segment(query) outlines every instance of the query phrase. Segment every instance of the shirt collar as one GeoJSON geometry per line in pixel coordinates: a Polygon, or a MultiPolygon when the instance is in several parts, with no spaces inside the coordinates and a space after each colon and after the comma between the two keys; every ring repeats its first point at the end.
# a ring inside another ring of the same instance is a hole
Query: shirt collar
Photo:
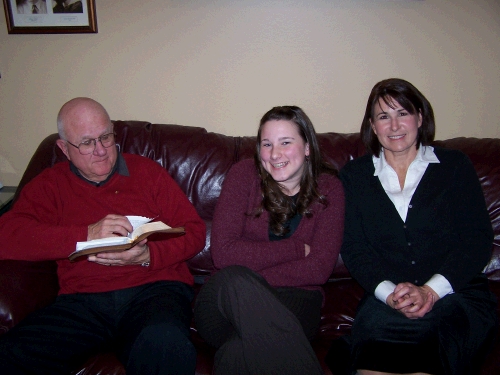
{"type": "Polygon", "coordinates": [[[119,151],[117,155],[117,160],[110,174],[104,181],[98,182],[91,181],[85,178],[70,160],[70,170],[77,176],[87,182],[97,187],[101,186],[108,182],[115,173],[117,173],[120,175],[128,177],[129,173],[127,165],[125,160],[119,151]]]}
{"type": "MultiPolygon", "coordinates": [[[[434,152],[434,148],[431,146],[420,146],[417,151],[417,155],[412,163],[427,163],[425,164],[434,163],[441,163],[437,157],[434,152]]],[[[384,153],[382,148],[380,153],[380,157],[373,156],[372,158],[375,169],[374,176],[378,176],[383,170],[385,168],[389,165],[386,160],[384,153]]]]}

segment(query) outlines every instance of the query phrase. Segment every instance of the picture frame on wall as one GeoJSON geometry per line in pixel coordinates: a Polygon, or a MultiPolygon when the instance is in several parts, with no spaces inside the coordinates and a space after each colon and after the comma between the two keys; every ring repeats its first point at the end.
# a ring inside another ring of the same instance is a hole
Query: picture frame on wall
{"type": "Polygon", "coordinates": [[[79,33],[97,33],[97,22],[95,6],[95,0],[3,0],[8,30],[8,34],[56,34],[79,33]]]}

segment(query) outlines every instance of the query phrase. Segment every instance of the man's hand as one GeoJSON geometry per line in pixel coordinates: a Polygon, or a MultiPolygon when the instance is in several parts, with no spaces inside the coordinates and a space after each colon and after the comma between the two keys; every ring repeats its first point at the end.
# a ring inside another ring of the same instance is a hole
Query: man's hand
{"type": "Polygon", "coordinates": [[[150,261],[150,257],[149,248],[147,244],[147,239],[145,239],[132,248],[121,252],[106,252],[100,253],[93,255],[88,256],[88,261],[107,266],[141,265],[143,263],[150,261]]]}
{"type": "Polygon", "coordinates": [[[426,285],[419,287],[411,283],[399,283],[394,290],[394,292],[389,295],[386,302],[391,307],[397,310],[410,319],[417,319],[422,317],[430,311],[431,311],[435,302],[440,299],[436,292],[432,288],[426,285]]]}
{"type": "Polygon", "coordinates": [[[129,232],[132,232],[133,228],[130,222],[125,216],[110,214],[105,217],[98,222],[88,226],[88,232],[87,241],[97,239],[110,237],[117,236],[127,236],[129,232]]]}

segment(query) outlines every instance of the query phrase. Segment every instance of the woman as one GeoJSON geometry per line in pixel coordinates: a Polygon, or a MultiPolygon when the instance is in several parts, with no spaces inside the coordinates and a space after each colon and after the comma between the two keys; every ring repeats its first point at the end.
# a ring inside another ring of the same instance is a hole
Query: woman
{"type": "Polygon", "coordinates": [[[433,110],[427,99],[410,83],[401,79],[387,79],[376,84],[370,94],[361,128],[361,137],[369,153],[347,164],[340,173],[346,196],[346,215],[342,257],[351,274],[365,290],[366,294],[359,307],[350,336],[351,368],[361,374],[404,373],[453,374],[474,374],[494,336],[496,321],[496,302],[489,290],[486,277],[482,272],[491,255],[493,233],[480,184],[471,162],[462,152],[430,146],[435,130],[433,110]]]}
{"type": "Polygon", "coordinates": [[[318,330],[323,299],[321,287],[328,279],[336,262],[340,250],[343,227],[344,205],[343,189],[334,169],[322,161],[313,124],[300,108],[293,106],[274,107],[262,117],[258,131],[255,160],[245,160],[235,164],[226,177],[216,208],[212,228],[211,253],[215,267],[219,270],[204,286],[197,297],[195,308],[195,318],[198,331],[205,340],[217,349],[214,367],[215,374],[267,374],[324,374],[309,341],[318,330]]]}

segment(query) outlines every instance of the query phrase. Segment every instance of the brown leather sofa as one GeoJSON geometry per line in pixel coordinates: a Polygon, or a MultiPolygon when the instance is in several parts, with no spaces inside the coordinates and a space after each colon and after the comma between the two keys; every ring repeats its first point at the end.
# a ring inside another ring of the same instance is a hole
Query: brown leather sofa
{"type": "MultiPolygon", "coordinates": [[[[210,234],[212,217],[225,175],[235,162],[253,156],[255,137],[234,137],[208,132],[203,128],[174,125],[153,124],[140,121],[115,121],[115,130],[117,134],[117,142],[123,152],[140,154],[156,161],[165,167],[185,192],[207,224],[207,242],[204,250],[188,262],[199,288],[212,269],[210,254],[210,234]]],[[[7,331],[32,311],[50,303],[57,294],[58,286],[54,262],[42,262],[0,261],[0,335],[7,331]]],[[[440,146],[462,150],[471,158],[481,181],[495,234],[495,241],[492,258],[486,269],[493,291],[500,297],[500,139],[455,138],[434,143],[440,146]]],[[[357,305],[363,293],[358,284],[351,279],[340,258],[336,267],[325,287],[326,301],[323,311],[320,331],[313,345],[325,369],[325,374],[331,374],[323,360],[332,340],[349,331],[357,305]]],[[[349,160],[363,154],[364,150],[358,134],[323,133],[319,135],[320,145],[329,161],[339,169],[349,160]]],[[[18,191],[42,170],[65,158],[55,145],[57,134],[52,134],[41,143],[32,158],[21,180],[18,191]]],[[[126,374],[111,350],[91,358],[72,373],[77,375],[92,374],[97,375],[126,374]]],[[[199,352],[196,375],[211,374],[212,362],[214,351],[203,342],[192,325],[192,335],[199,352]]],[[[483,366],[482,375],[500,375],[500,343],[498,341],[483,366]]]]}

